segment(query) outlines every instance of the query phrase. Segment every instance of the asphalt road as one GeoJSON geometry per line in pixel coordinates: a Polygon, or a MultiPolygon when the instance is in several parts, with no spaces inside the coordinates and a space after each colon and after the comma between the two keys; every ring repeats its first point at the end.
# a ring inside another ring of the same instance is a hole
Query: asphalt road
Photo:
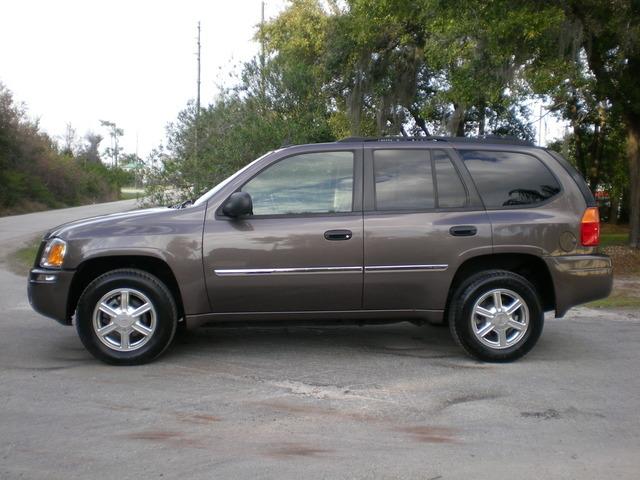
{"type": "MultiPolygon", "coordinates": [[[[158,362],[140,367],[110,367],[97,362],[85,352],[73,328],[61,326],[32,312],[26,298],[26,281],[0,268],[0,479],[73,479],[178,478],[189,479],[284,478],[534,479],[636,479],[640,477],[640,312],[615,313],[579,309],[564,320],[549,319],[537,348],[523,360],[507,365],[482,364],[465,358],[449,337],[448,329],[402,325],[360,327],[204,328],[182,336],[158,362]]],[[[36,221],[18,217],[0,220],[0,240],[15,244],[56,222],[97,212],[97,206],[40,214],[36,221]]]]}

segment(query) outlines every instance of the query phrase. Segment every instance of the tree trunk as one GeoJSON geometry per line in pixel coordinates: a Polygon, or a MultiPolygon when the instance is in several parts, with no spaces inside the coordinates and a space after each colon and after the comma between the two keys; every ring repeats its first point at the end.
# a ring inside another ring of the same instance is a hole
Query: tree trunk
{"type": "Polygon", "coordinates": [[[629,206],[630,202],[629,201],[630,193],[629,186],[623,189],[620,199],[620,212],[618,218],[619,224],[628,224],[630,216],[629,213],[629,206]]]}
{"type": "Polygon", "coordinates": [[[586,156],[583,148],[582,137],[582,132],[576,122],[573,128],[574,129],[575,149],[576,165],[578,169],[583,176],[588,182],[589,179],[589,172],[587,168],[586,161],[586,156]]]}
{"type": "Polygon", "coordinates": [[[481,136],[485,135],[486,113],[486,103],[483,99],[479,103],[478,109],[479,113],[479,123],[478,132],[479,136],[481,136]]]}
{"type": "Polygon", "coordinates": [[[630,123],[628,127],[627,146],[627,154],[629,163],[630,181],[630,193],[629,197],[630,203],[630,230],[629,243],[632,248],[640,248],[640,124],[630,123]]]}
{"type": "Polygon", "coordinates": [[[424,132],[426,136],[431,136],[431,135],[426,124],[425,120],[419,113],[416,109],[408,108],[409,113],[412,115],[417,126],[424,132]]]}
{"type": "Polygon", "coordinates": [[[620,207],[620,194],[616,193],[610,192],[610,210],[608,223],[616,225],[618,222],[618,214],[620,207]]]}
{"type": "Polygon", "coordinates": [[[451,115],[449,119],[448,125],[448,129],[451,136],[464,136],[464,122],[465,110],[464,105],[460,104],[454,104],[454,111],[451,115]]]}

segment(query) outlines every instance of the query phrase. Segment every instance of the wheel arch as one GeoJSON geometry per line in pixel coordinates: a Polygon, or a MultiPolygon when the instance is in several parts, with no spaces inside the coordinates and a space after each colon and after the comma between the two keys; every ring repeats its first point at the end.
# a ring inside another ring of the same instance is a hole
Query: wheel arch
{"type": "Polygon", "coordinates": [[[487,270],[505,270],[522,276],[531,282],[540,296],[540,300],[544,311],[556,310],[556,300],[553,279],[547,265],[543,259],[535,255],[523,253],[496,253],[477,256],[468,259],[459,266],[452,280],[446,303],[444,319],[446,319],[450,303],[454,293],[462,282],[474,274],[487,270]]]}
{"type": "Polygon", "coordinates": [[[173,271],[165,261],[157,257],[148,255],[118,255],[116,256],[99,256],[88,259],[79,264],[71,282],[67,302],[67,318],[71,318],[75,311],[80,297],[89,283],[101,275],[110,271],[123,268],[139,269],[155,276],[164,283],[173,295],[178,311],[178,318],[184,318],[184,308],[179,286],[173,271]]]}

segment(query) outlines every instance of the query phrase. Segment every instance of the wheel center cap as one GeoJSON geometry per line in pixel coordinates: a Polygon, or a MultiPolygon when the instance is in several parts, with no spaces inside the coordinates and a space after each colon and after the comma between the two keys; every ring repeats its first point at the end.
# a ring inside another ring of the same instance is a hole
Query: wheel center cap
{"type": "Polygon", "coordinates": [[[113,320],[115,324],[122,328],[128,328],[132,325],[133,321],[133,319],[130,315],[126,314],[119,314],[113,320]]]}
{"type": "Polygon", "coordinates": [[[497,314],[494,321],[495,325],[500,327],[504,327],[508,324],[509,316],[503,313],[498,313],[500,314],[497,314]]]}

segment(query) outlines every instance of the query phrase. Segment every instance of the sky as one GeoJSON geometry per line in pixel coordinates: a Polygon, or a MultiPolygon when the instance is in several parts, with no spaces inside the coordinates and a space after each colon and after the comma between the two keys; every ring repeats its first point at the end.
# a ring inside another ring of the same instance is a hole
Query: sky
{"type": "MultiPolygon", "coordinates": [[[[25,103],[32,118],[39,119],[41,127],[52,136],[61,140],[69,122],[81,138],[89,130],[107,136],[107,130],[100,126],[100,119],[114,122],[125,131],[121,144],[127,153],[137,153],[143,158],[164,140],[166,127],[196,94],[196,46],[197,22],[201,21],[202,67],[201,99],[203,107],[213,101],[219,85],[229,85],[232,80],[228,75],[258,52],[259,45],[252,39],[261,16],[261,0],[209,1],[182,0],[169,2],[159,1],[111,0],[107,2],[71,0],[22,0],[3,3],[0,27],[0,81],[13,92],[16,100],[25,103]]],[[[543,119],[542,135],[536,138],[543,144],[562,133],[562,128],[550,114],[543,119]]],[[[286,6],[286,0],[265,0],[265,18],[276,16],[286,6]]],[[[539,117],[539,109],[534,106],[532,119],[539,117]]],[[[101,147],[109,146],[106,139],[101,147]]]]}
{"type": "MultiPolygon", "coordinates": [[[[197,22],[201,21],[202,67],[201,97],[203,106],[213,101],[218,85],[230,83],[229,73],[258,52],[258,44],[252,40],[261,16],[261,0],[209,1],[182,0],[169,2],[159,1],[112,0],[108,2],[63,0],[49,1],[21,0],[3,3],[0,25],[0,80],[14,95],[14,99],[26,104],[30,117],[39,119],[41,127],[52,136],[61,139],[69,121],[81,137],[89,130],[107,136],[107,131],[100,126],[100,120],[112,121],[125,130],[122,144],[126,152],[138,153],[143,158],[164,139],[165,128],[196,94],[196,50],[197,22]]],[[[273,17],[284,7],[286,0],[265,0],[265,17],[273,17]]],[[[107,147],[107,139],[101,145],[107,147]]]]}

